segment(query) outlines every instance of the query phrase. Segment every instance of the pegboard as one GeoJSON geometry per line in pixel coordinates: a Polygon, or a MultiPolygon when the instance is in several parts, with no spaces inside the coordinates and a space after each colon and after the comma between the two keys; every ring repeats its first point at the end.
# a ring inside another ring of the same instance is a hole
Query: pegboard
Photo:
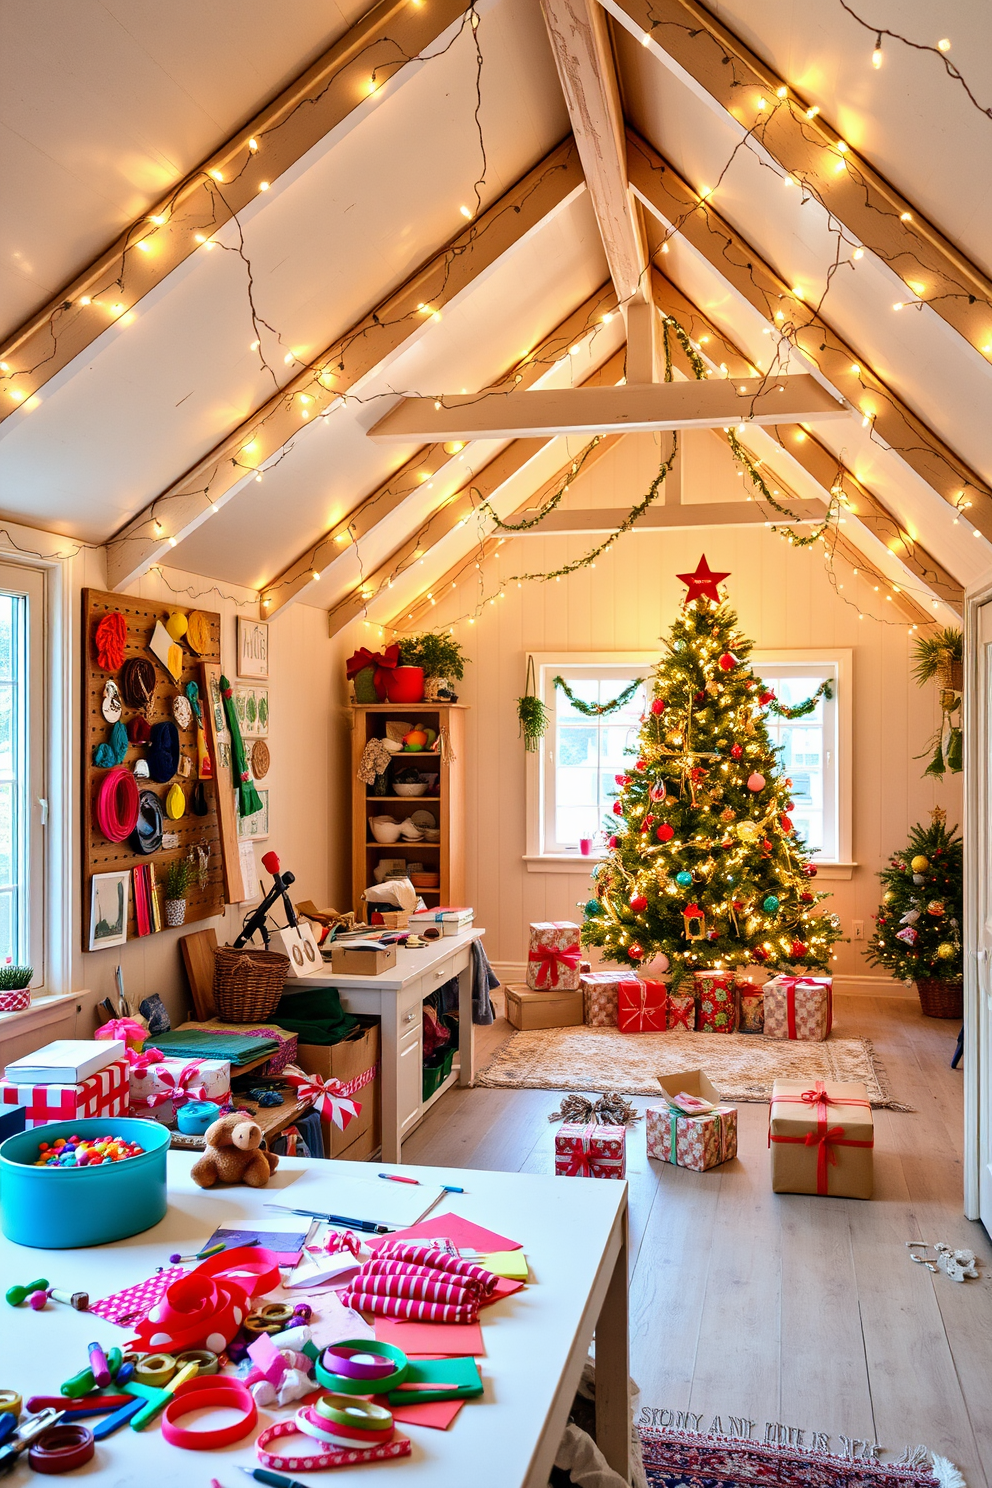
{"type": "MultiPolygon", "coordinates": [[[[154,863],[161,898],[165,872],[170,861],[187,856],[196,842],[210,848],[206,887],[201,889],[195,877],[187,889],[186,924],[221,914],[225,904],[223,847],[218,816],[217,778],[221,773],[219,761],[213,756],[214,779],[203,781],[208,814],[198,817],[188,809],[181,819],[173,822],[165,812],[165,800],[173,781],[158,783],[148,779],[138,780],[139,789],[155,791],[162,803],[165,833],[176,832],[179,846],[145,855],[133,851],[128,840],[117,844],[104,837],[96,821],[96,797],[107,771],[93,764],[96,746],[109,740],[111,727],[100,710],[106,681],[111,678],[119,683],[120,672],[105,671],[98,666],[95,631],[104,615],[116,611],[124,616],[127,626],[124,661],[138,656],[151,662],[155,672],[154,697],[145,711],[129,707],[125,701],[121,720],[126,727],[138,711],[144,711],[149,724],[174,720],[171,701],[191,681],[197,682],[205,716],[210,704],[201,663],[220,663],[220,614],[200,610],[209,626],[209,645],[200,656],[182,641],[183,673],[177,684],[147,647],[157,620],[163,623],[177,610],[189,615],[193,608],[141,600],[118,594],[86,589],[82,594],[82,845],[82,950],[89,949],[91,882],[93,874],[129,870],[142,863],[154,863]]],[[[194,771],[186,780],[176,776],[189,802],[196,780],[196,719],[188,729],[178,729],[181,753],[191,759],[194,771]]],[[[128,942],[137,938],[133,877],[129,886],[128,942]]],[[[122,763],[129,768],[149,751],[131,744],[122,763]]],[[[166,928],[162,902],[162,929],[166,928]]]]}

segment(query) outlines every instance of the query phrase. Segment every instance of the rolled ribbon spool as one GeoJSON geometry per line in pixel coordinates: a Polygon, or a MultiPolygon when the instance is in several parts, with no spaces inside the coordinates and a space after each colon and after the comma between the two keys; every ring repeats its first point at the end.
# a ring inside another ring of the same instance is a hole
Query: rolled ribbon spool
{"type": "Polygon", "coordinates": [[[166,1404],[162,1418],[162,1436],[172,1444],[186,1449],[199,1450],[227,1446],[247,1436],[256,1426],[258,1415],[256,1402],[247,1387],[241,1382],[230,1377],[217,1376],[204,1379],[194,1378],[178,1387],[173,1398],[166,1404]],[[203,1408],[229,1408],[243,1410],[243,1416],[229,1425],[206,1431],[191,1430],[175,1425],[180,1417],[203,1408]]]}
{"type": "Polygon", "coordinates": [[[207,1101],[189,1101],[178,1109],[177,1120],[179,1131],[186,1134],[201,1135],[205,1133],[210,1125],[219,1117],[220,1109],[218,1103],[207,1101]]]}
{"type": "Polygon", "coordinates": [[[114,842],[123,842],[134,829],[138,818],[138,789],[133,773],[124,766],[116,766],[109,771],[100,784],[96,801],[96,818],[99,829],[108,840],[114,842]]]}
{"type": "Polygon", "coordinates": [[[398,1365],[395,1360],[378,1351],[375,1345],[345,1342],[332,1345],[324,1350],[323,1362],[326,1369],[350,1378],[377,1381],[393,1373],[398,1365]]]}
{"type": "Polygon", "coordinates": [[[338,1448],[363,1448],[382,1445],[391,1440],[393,1436],[392,1420],[385,1429],[371,1430],[351,1425],[341,1426],[307,1407],[302,1407],[296,1412],[295,1422],[301,1433],[338,1448]]]}
{"type": "Polygon", "coordinates": [[[318,1397],[315,1407],[324,1422],[351,1429],[356,1428],[374,1433],[389,1429],[393,1423],[393,1418],[390,1410],[371,1401],[344,1395],[325,1394],[318,1397]]]}
{"type": "Polygon", "coordinates": [[[192,1275],[233,1280],[251,1296],[263,1296],[281,1285],[281,1276],[277,1257],[273,1252],[262,1247],[251,1247],[244,1246],[228,1249],[204,1260],[192,1275]]]}
{"type": "Polygon", "coordinates": [[[177,1369],[181,1369],[190,1362],[196,1362],[199,1367],[197,1377],[216,1375],[219,1369],[219,1360],[217,1354],[209,1350],[187,1350],[177,1356],[175,1362],[177,1369]]]}
{"type": "MultiPolygon", "coordinates": [[[[156,1388],[163,1388],[173,1378],[179,1366],[178,1358],[166,1353],[147,1354],[136,1363],[133,1377],[137,1383],[156,1388]]],[[[186,1354],[187,1360],[193,1356],[186,1354]]]]}
{"type": "Polygon", "coordinates": [[[245,1321],[243,1326],[246,1333],[256,1336],[263,1333],[277,1334],[283,1331],[294,1316],[293,1303],[272,1302],[263,1304],[252,1312],[245,1321]]]}
{"type": "MultiPolygon", "coordinates": [[[[395,1346],[376,1341],[371,1349],[368,1340],[346,1340],[344,1345],[365,1352],[372,1352],[394,1361],[396,1366],[392,1373],[375,1379],[375,1393],[385,1393],[402,1383],[406,1376],[409,1362],[404,1352],[395,1346]]],[[[332,1392],[350,1395],[363,1395],[369,1393],[369,1380],[358,1379],[334,1372],[324,1367],[323,1355],[315,1363],[316,1378],[319,1384],[332,1392]]],[[[340,1343],[335,1348],[342,1348],[340,1343]]]]}
{"type": "Polygon", "coordinates": [[[55,1425],[41,1433],[31,1444],[28,1451],[28,1461],[32,1471],[43,1474],[59,1474],[80,1467],[93,1458],[95,1451],[93,1432],[79,1423],[55,1425]]]}
{"type": "MultiPolygon", "coordinates": [[[[307,1456],[301,1451],[274,1452],[269,1450],[271,1444],[280,1438],[299,1435],[299,1427],[294,1419],[278,1422],[262,1431],[255,1444],[259,1460],[262,1466],[278,1472],[306,1472],[347,1465],[355,1460],[348,1455],[360,1449],[341,1446],[333,1448],[327,1446],[324,1451],[307,1456]]],[[[399,1438],[384,1445],[383,1457],[409,1456],[411,1450],[410,1441],[405,1438],[399,1438]]]]}
{"type": "Polygon", "coordinates": [[[6,1389],[0,1389],[0,1413],[11,1413],[19,1417],[22,1409],[22,1398],[17,1391],[6,1389]]]}

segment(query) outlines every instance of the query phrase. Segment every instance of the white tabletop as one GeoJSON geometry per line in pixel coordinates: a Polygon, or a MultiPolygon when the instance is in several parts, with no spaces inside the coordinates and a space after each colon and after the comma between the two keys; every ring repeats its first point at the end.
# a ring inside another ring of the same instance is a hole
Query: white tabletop
{"type": "MultiPolygon", "coordinates": [[[[484,1399],[467,1402],[449,1430],[402,1426],[412,1443],[412,1457],[356,1468],[368,1488],[387,1482],[421,1488],[518,1488],[525,1480],[557,1388],[626,1201],[626,1182],[411,1167],[402,1171],[432,1183],[455,1182],[467,1189],[463,1195],[447,1195],[432,1214],[458,1213],[523,1244],[534,1280],[525,1290],[487,1308],[481,1314],[486,1352],[479,1362],[485,1385],[484,1399]]],[[[5,1286],[45,1276],[53,1286],[89,1290],[92,1301],[150,1276],[172,1251],[193,1252],[218,1225],[263,1224],[266,1201],[329,1211],[334,1209],[335,1175],[354,1177],[355,1164],[284,1158],[267,1189],[232,1188],[209,1192],[198,1189],[187,1176],[195,1154],[169,1153],[170,1206],[159,1226],[126,1242],[82,1251],[30,1250],[0,1239],[0,1270],[5,1286]]],[[[86,1344],[97,1338],[105,1347],[128,1340],[130,1332],[51,1302],[42,1314],[2,1303],[0,1386],[23,1394],[58,1394],[59,1384],[87,1363],[86,1344]]],[[[98,1446],[92,1463],[72,1476],[108,1488],[206,1488],[215,1477],[227,1488],[249,1481],[236,1466],[258,1466],[252,1438],[217,1451],[194,1452],[168,1445],[156,1425],[137,1433],[126,1427],[98,1446]]],[[[291,1476],[330,1488],[340,1477],[353,1481],[348,1469],[291,1476]]],[[[39,1481],[24,1463],[5,1480],[14,1486],[39,1481]]],[[[260,1410],[260,1429],[296,1409],[260,1410]]]]}
{"type": "MultiPolygon", "coordinates": [[[[287,982],[286,993],[328,986],[339,988],[379,990],[399,990],[456,952],[462,950],[484,936],[484,929],[472,928],[456,935],[444,936],[421,947],[410,950],[401,945],[396,946],[396,962],[394,966],[375,976],[338,973],[330,969],[287,982]]],[[[369,938],[375,938],[375,929],[369,931],[369,938]]]]}

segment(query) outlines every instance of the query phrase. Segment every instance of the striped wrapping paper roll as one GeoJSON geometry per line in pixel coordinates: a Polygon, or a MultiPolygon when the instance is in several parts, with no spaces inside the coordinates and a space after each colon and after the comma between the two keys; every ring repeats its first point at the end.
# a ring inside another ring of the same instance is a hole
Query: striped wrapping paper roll
{"type": "Polygon", "coordinates": [[[363,1266],[362,1273],[363,1277],[390,1276],[425,1277],[463,1291],[464,1296],[453,1300],[468,1300],[473,1297],[480,1301],[485,1299],[487,1292],[476,1280],[430,1270],[407,1262],[383,1260],[377,1258],[363,1266]]]}
{"type": "Polygon", "coordinates": [[[357,1310],[383,1316],[406,1320],[452,1323],[470,1323],[478,1320],[478,1310],[476,1304],[464,1305],[390,1297],[383,1297],[359,1290],[356,1282],[352,1289],[344,1293],[342,1300],[349,1306],[357,1310]]]}
{"type": "Polygon", "coordinates": [[[420,1273],[402,1275],[361,1274],[354,1284],[367,1293],[373,1295],[450,1303],[477,1307],[479,1299],[477,1293],[443,1277],[420,1273]]]}
{"type": "Polygon", "coordinates": [[[400,1241],[388,1241],[377,1250],[375,1259],[386,1259],[411,1263],[450,1273],[476,1281],[483,1287],[483,1294],[488,1297],[495,1289],[498,1278],[480,1266],[433,1247],[400,1241]]]}

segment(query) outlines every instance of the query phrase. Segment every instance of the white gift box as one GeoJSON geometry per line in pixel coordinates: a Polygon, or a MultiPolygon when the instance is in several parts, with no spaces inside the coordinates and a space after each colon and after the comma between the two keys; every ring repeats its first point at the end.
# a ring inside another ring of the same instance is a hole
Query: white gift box
{"type": "Polygon", "coordinates": [[[225,1101],[230,1093],[230,1061],[207,1059],[181,1059],[167,1058],[143,1068],[132,1068],[130,1072],[130,1100],[133,1113],[171,1126],[177,1108],[188,1100],[225,1101]]]}

